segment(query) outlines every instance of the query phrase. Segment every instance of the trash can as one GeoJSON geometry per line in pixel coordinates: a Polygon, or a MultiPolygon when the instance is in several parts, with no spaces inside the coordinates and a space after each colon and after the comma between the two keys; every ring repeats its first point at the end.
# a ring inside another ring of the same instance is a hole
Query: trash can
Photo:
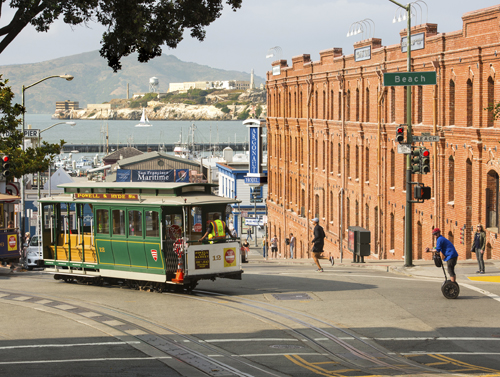
{"type": "Polygon", "coordinates": [[[348,250],[353,253],[353,263],[364,263],[364,257],[370,255],[370,247],[371,233],[369,230],[356,226],[348,226],[348,250]]]}

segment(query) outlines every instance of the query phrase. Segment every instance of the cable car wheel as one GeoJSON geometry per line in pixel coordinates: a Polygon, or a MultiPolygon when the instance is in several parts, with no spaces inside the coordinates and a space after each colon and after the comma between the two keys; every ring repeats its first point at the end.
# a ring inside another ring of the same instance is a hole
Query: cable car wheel
{"type": "Polygon", "coordinates": [[[459,295],[460,291],[459,286],[456,282],[452,282],[451,280],[446,280],[443,284],[441,288],[443,294],[445,298],[450,299],[456,299],[459,295]]]}

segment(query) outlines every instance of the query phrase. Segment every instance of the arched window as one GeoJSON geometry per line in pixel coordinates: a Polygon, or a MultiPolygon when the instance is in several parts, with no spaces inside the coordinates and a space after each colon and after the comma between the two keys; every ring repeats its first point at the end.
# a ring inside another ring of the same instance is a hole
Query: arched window
{"type": "Polygon", "coordinates": [[[359,226],[359,218],[360,213],[359,203],[357,199],[355,202],[355,226],[359,226]]]}
{"type": "Polygon", "coordinates": [[[317,119],[319,118],[318,105],[319,102],[318,93],[319,92],[315,91],[315,95],[313,99],[314,101],[315,106],[314,107],[314,115],[313,117],[317,119]]]}
{"type": "Polygon", "coordinates": [[[370,229],[370,222],[369,220],[370,216],[369,209],[369,205],[367,204],[365,204],[365,221],[364,228],[366,229],[370,229]]]}
{"type": "Polygon", "coordinates": [[[326,112],[326,94],[325,90],[323,90],[322,105],[322,119],[328,119],[326,112]]]}
{"type": "MultiPolygon", "coordinates": [[[[489,78],[488,76],[487,87],[487,98],[488,106],[494,106],[495,104],[494,86],[494,82],[491,76],[489,78]]],[[[488,111],[487,116],[487,127],[493,127],[494,123],[493,117],[493,113],[488,111]]]]}
{"type": "Polygon", "coordinates": [[[342,120],[342,93],[340,90],[338,93],[338,119],[339,121],[342,120]]]}
{"type": "Polygon", "coordinates": [[[369,146],[365,147],[365,181],[369,181],[370,179],[370,161],[369,150],[369,146]]]}
{"type": "Polygon", "coordinates": [[[365,114],[365,122],[369,122],[370,120],[370,91],[368,87],[366,89],[366,98],[365,105],[366,103],[365,114]]]}
{"type": "Polygon", "coordinates": [[[455,125],[455,84],[453,80],[450,80],[449,85],[449,102],[448,106],[449,116],[449,125],[455,125]]]}
{"type": "Polygon", "coordinates": [[[319,194],[317,194],[315,195],[314,212],[314,217],[320,218],[320,209],[319,198],[319,194]]]}
{"type": "Polygon", "coordinates": [[[498,213],[499,191],[499,176],[497,172],[492,170],[488,172],[486,186],[486,227],[492,231],[498,234],[498,213]]]}
{"type": "Polygon", "coordinates": [[[359,149],[358,145],[356,145],[355,150],[355,172],[354,176],[357,180],[359,177],[359,163],[360,159],[359,154],[359,149]]]}
{"type": "Polygon", "coordinates": [[[355,120],[357,121],[361,120],[359,119],[360,111],[360,95],[358,87],[356,90],[355,99],[355,120]]]}
{"type": "Polygon", "coordinates": [[[417,89],[417,123],[419,124],[423,122],[423,88],[422,86],[418,86],[417,89]]]}
{"type": "Polygon", "coordinates": [[[335,119],[333,118],[334,108],[334,92],[332,88],[330,91],[330,96],[329,101],[330,99],[330,104],[329,119],[335,119]]]}
{"type": "Polygon", "coordinates": [[[449,157],[448,176],[448,201],[453,203],[454,199],[454,193],[455,189],[454,184],[455,179],[454,175],[455,169],[455,162],[452,156],[449,157]]]}
{"type": "Polygon", "coordinates": [[[394,149],[391,149],[390,156],[390,187],[395,187],[395,153],[394,149]]]}
{"type": "Polygon", "coordinates": [[[395,246],[395,218],[394,213],[391,213],[390,218],[390,250],[394,250],[395,246]]]}
{"type": "Polygon", "coordinates": [[[392,123],[396,122],[396,89],[395,87],[391,87],[391,121],[392,123]]]}
{"type": "Polygon", "coordinates": [[[470,78],[467,82],[467,124],[466,122],[467,127],[472,127],[473,125],[473,85],[471,80],[470,78]]]}
{"type": "Polygon", "coordinates": [[[345,228],[347,229],[350,225],[350,198],[347,197],[346,200],[346,224],[345,228]]]}
{"type": "Polygon", "coordinates": [[[346,170],[347,177],[351,177],[350,164],[350,145],[346,145],[346,154],[345,158],[346,170]]]}
{"type": "Polygon", "coordinates": [[[350,121],[350,99],[351,95],[350,90],[347,91],[346,102],[346,108],[345,113],[346,111],[345,119],[346,121],[350,121]]]}
{"type": "Polygon", "coordinates": [[[342,144],[338,143],[338,148],[337,152],[338,158],[337,160],[338,172],[337,174],[341,174],[342,161],[341,154],[341,145],[342,144]]]}

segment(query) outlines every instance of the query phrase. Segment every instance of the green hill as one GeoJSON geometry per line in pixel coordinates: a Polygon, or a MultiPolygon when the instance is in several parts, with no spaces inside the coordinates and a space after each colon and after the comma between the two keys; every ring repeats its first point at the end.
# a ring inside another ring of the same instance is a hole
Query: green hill
{"type": "MultiPolygon", "coordinates": [[[[219,80],[250,80],[250,73],[223,70],[188,62],[184,62],[172,55],[164,55],[154,59],[147,63],[138,63],[136,54],[123,59],[121,71],[114,73],[97,51],[84,53],[33,64],[12,65],[0,66],[0,73],[5,79],[9,79],[9,84],[16,95],[17,102],[21,102],[22,85],[29,85],[45,77],[52,75],[71,74],[75,78],[70,82],[57,78],[47,80],[25,91],[25,102],[28,113],[55,113],[55,102],[65,100],[78,101],[81,108],[90,103],[104,103],[116,98],[127,98],[127,83],[129,85],[130,98],[135,92],[149,92],[149,77],[155,77],[159,79],[159,92],[166,92],[170,82],[204,81],[219,80]]],[[[259,77],[255,77],[255,85],[259,86],[265,80],[259,77]]]]}

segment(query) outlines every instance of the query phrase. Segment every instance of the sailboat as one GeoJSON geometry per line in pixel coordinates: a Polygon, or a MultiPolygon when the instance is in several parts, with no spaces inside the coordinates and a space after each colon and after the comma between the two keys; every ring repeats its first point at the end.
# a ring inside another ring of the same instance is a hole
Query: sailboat
{"type": "Polygon", "coordinates": [[[145,108],[143,108],[143,110],[141,118],[139,122],[135,127],[151,127],[152,125],[147,117],[145,113],[145,108]]]}

